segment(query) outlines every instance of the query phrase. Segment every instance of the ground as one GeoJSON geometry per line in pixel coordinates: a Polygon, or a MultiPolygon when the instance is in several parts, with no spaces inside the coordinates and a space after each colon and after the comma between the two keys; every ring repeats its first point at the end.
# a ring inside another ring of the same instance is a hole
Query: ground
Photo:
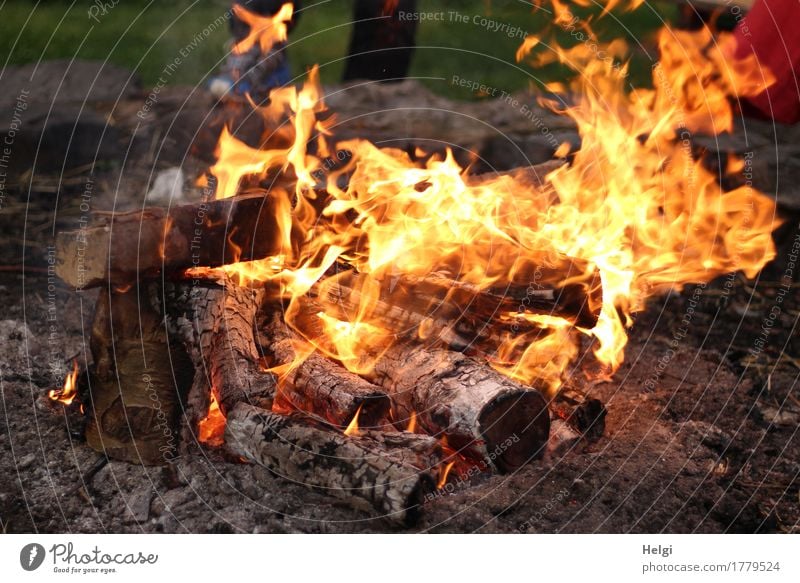
{"type": "MultiPolygon", "coordinates": [[[[738,344],[749,344],[752,332],[733,333],[743,320],[729,307],[719,310],[717,293],[702,293],[691,340],[669,353],[673,328],[695,296],[677,295],[639,315],[627,353],[628,361],[611,381],[596,385],[594,394],[607,402],[607,433],[598,443],[577,446],[554,460],[534,462],[511,475],[491,477],[471,486],[455,481],[453,492],[427,502],[422,520],[412,531],[449,532],[797,532],[800,461],[800,404],[796,403],[798,363],[779,363],[761,374],[732,361],[738,344]],[[657,366],[667,360],[653,390],[645,390],[657,366]]],[[[61,406],[51,406],[42,396],[51,386],[48,375],[41,373],[46,357],[34,344],[47,333],[43,296],[30,292],[23,296],[20,275],[5,276],[0,299],[11,311],[5,316],[20,323],[27,311],[28,331],[14,331],[4,344],[3,399],[0,439],[4,453],[0,462],[0,515],[6,532],[380,532],[394,529],[321,495],[275,477],[262,468],[228,461],[214,451],[164,467],[141,467],[113,460],[98,467],[106,459],[70,434],[61,406]],[[27,356],[17,345],[24,333],[30,340],[27,356]],[[30,382],[24,374],[30,357],[30,382]]],[[[81,349],[80,314],[91,308],[91,300],[79,301],[64,292],[58,294],[59,311],[74,315],[64,322],[69,342],[66,353],[81,349]]],[[[783,327],[769,343],[778,349],[788,339],[783,327]]],[[[28,289],[43,288],[43,276],[26,277],[28,289]]],[[[747,317],[760,322],[761,312],[747,317]]]]}
{"type": "MultiPolygon", "coordinates": [[[[796,270],[785,293],[780,282],[800,233],[796,193],[782,189],[778,202],[785,225],[776,232],[777,258],[753,282],[736,275],[657,298],[635,320],[623,366],[611,379],[593,383],[591,390],[608,408],[606,435],[593,444],[582,443],[547,460],[535,461],[511,475],[479,478],[469,485],[455,480],[453,489],[427,502],[417,532],[797,532],[800,527],[800,393],[800,341],[797,333],[800,287],[796,270]]],[[[142,467],[108,460],[82,442],[79,416],[46,399],[47,391],[60,384],[72,358],[86,354],[94,297],[92,293],[75,294],[47,275],[48,246],[52,232],[76,224],[87,185],[92,183],[91,210],[138,208],[159,171],[179,166],[186,172],[185,198],[196,196],[189,179],[203,168],[208,152],[196,147],[200,129],[214,102],[189,88],[174,88],[161,96],[141,127],[134,123],[149,93],[132,87],[111,112],[98,105],[95,113],[112,117],[118,143],[90,178],[77,162],[70,171],[36,166],[20,155],[15,161],[17,174],[0,209],[3,243],[0,247],[0,385],[2,400],[0,429],[0,528],[6,532],[381,532],[398,529],[275,476],[261,468],[227,459],[213,448],[163,467],[142,467]]],[[[441,100],[412,83],[387,90],[377,86],[359,89],[331,88],[341,131],[396,141],[396,135],[453,142],[461,135],[464,150],[478,151],[487,169],[520,165],[502,144],[511,143],[522,162],[546,160],[552,153],[543,137],[522,128],[518,109],[495,103],[466,104],[441,100]],[[437,105],[428,112],[402,110],[416,101],[437,105]],[[365,111],[388,111],[380,116],[359,117],[365,111]]],[[[788,128],[777,136],[765,125],[763,143],[784,140],[781,154],[798,142],[788,128]]],[[[576,138],[563,120],[547,117],[547,127],[567,140],[576,138]]],[[[775,164],[762,155],[766,191],[775,164]]],[[[582,372],[576,369],[572,382],[587,386],[582,372]]]]}

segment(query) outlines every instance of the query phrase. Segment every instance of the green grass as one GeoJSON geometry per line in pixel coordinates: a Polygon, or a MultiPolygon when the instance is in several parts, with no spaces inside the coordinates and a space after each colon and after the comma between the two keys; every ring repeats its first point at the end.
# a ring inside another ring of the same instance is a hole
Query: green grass
{"type": "MultiPolygon", "coordinates": [[[[87,10],[93,4],[87,0],[39,2],[16,0],[3,3],[0,9],[0,46],[10,65],[33,62],[40,59],[75,58],[104,60],[136,70],[147,87],[156,84],[166,65],[200,33],[227,10],[228,0],[172,0],[122,0],[96,22],[89,18],[87,10]]],[[[515,63],[514,54],[522,38],[488,30],[472,19],[478,15],[532,32],[541,30],[549,17],[542,12],[534,13],[524,3],[511,0],[420,0],[419,5],[427,11],[444,13],[444,20],[423,22],[419,25],[416,50],[410,76],[436,79],[424,81],[437,93],[463,99],[473,99],[477,96],[466,89],[453,86],[450,81],[453,75],[478,81],[505,91],[525,88],[533,78],[549,81],[564,78],[564,71],[556,66],[537,72],[515,63]]],[[[298,75],[314,63],[319,63],[324,83],[340,79],[349,39],[352,0],[331,0],[316,3],[306,0],[299,24],[290,37],[289,53],[294,73],[298,75]]],[[[203,38],[168,78],[169,84],[197,84],[211,74],[224,56],[229,35],[227,23],[222,23],[203,38]]],[[[630,42],[649,41],[661,23],[661,17],[645,4],[637,13],[617,15],[604,19],[598,27],[604,40],[621,36],[630,42]]],[[[637,83],[645,82],[651,62],[640,50],[633,58],[631,79],[637,83]]],[[[669,18],[674,10],[668,6],[663,9],[669,18]]],[[[575,42],[567,34],[562,39],[575,42]]]]}
{"type": "MultiPolygon", "coordinates": [[[[183,0],[161,1],[124,0],[94,21],[88,17],[87,9],[93,4],[86,0],[71,2],[64,1],[39,3],[18,0],[5,3],[0,11],[0,43],[3,55],[9,55],[10,64],[34,62],[40,59],[73,58],[104,60],[136,70],[146,85],[154,85],[162,74],[164,67],[201,31],[226,10],[227,2],[208,0],[193,2],[183,0]]],[[[224,54],[224,44],[229,36],[226,23],[196,47],[170,79],[170,83],[191,84],[198,82],[224,54]]]]}

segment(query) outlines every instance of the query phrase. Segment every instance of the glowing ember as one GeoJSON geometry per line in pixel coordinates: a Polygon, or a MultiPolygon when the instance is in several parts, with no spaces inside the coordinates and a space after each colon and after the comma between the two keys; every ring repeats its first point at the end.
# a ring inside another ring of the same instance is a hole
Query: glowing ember
{"type": "Polygon", "coordinates": [[[57,401],[67,406],[71,405],[77,396],[77,378],[79,370],[77,360],[73,360],[73,370],[66,376],[63,387],[59,389],[50,390],[48,395],[51,400],[57,401]]]}
{"type": "Polygon", "coordinates": [[[417,419],[416,412],[412,411],[409,418],[408,425],[406,431],[410,433],[415,433],[417,425],[417,419]]]}
{"type": "Polygon", "coordinates": [[[221,446],[224,442],[224,433],[226,420],[220,409],[217,401],[212,391],[208,412],[205,418],[200,421],[198,425],[198,439],[200,442],[213,447],[221,446]]]}

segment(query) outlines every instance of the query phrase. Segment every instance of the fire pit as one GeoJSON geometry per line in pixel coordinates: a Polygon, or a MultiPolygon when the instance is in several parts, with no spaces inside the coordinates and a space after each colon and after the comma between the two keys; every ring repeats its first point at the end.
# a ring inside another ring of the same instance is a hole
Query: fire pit
{"type": "MultiPolygon", "coordinates": [[[[774,200],[748,186],[724,186],[696,150],[693,132],[717,133],[732,126],[729,99],[758,89],[749,63],[728,67],[709,35],[683,36],[679,52],[662,36],[653,89],[627,92],[618,62],[593,59],[586,45],[533,56],[536,39],[528,36],[517,57],[541,66],[556,58],[579,64],[583,76],[575,105],[548,104],[574,121],[582,139],[579,150],[564,142],[549,162],[502,172],[477,173],[457,162],[454,153],[380,147],[364,138],[337,139],[335,115],[326,106],[315,67],[302,87],[278,87],[263,103],[233,101],[218,103],[214,121],[221,121],[214,162],[197,182],[206,192],[203,201],[97,215],[82,228],[57,234],[55,273],[75,291],[99,289],[91,331],[91,362],[75,363],[62,388],[49,393],[75,417],[85,418],[87,445],[117,461],[166,467],[213,451],[232,462],[259,465],[288,483],[300,484],[392,524],[413,526],[434,498],[478,486],[495,475],[514,476],[529,465],[553,461],[577,444],[592,445],[604,439],[610,401],[595,386],[611,381],[624,362],[629,331],[649,300],[735,272],[752,279],[776,254],[770,234],[777,225],[774,200]],[[713,63],[709,71],[691,68],[699,62],[713,63]]],[[[276,25],[263,23],[264,37],[248,37],[248,43],[272,43],[276,25]]],[[[741,162],[730,158],[729,170],[741,170],[741,162]]]]}

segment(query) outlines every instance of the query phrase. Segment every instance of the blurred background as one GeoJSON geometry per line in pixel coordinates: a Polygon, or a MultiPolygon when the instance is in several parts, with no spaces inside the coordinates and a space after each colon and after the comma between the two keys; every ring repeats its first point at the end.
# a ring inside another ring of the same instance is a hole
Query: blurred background
{"type": "MultiPolygon", "coordinates": [[[[112,1],[36,1],[17,0],[3,3],[0,24],[0,42],[6,65],[22,64],[51,59],[98,59],[136,71],[145,87],[155,85],[165,65],[203,30],[212,28],[172,76],[168,83],[195,85],[212,76],[229,50],[230,33],[227,22],[214,28],[213,23],[230,8],[229,0],[127,0],[116,4],[112,1]]],[[[469,65],[485,83],[511,92],[524,88],[530,80],[529,70],[517,67],[513,56],[523,37],[519,34],[480,34],[478,27],[446,19],[439,21],[422,21],[417,29],[417,47],[408,76],[420,78],[433,92],[460,99],[480,99],[480,95],[440,80],[469,65]]],[[[293,75],[299,75],[312,65],[319,62],[323,84],[341,80],[352,25],[354,0],[325,0],[304,2],[296,29],[290,35],[289,56],[293,75]]],[[[601,40],[624,38],[632,47],[630,80],[635,86],[650,83],[649,70],[656,58],[653,48],[653,35],[663,24],[675,22],[679,16],[679,5],[673,1],[649,2],[633,13],[616,12],[592,25],[601,40]]],[[[521,0],[426,0],[418,4],[418,10],[463,12],[470,20],[475,14],[534,33],[553,17],[521,0]]],[[[536,73],[542,83],[562,79],[566,72],[556,66],[536,73]]],[[[565,47],[579,42],[563,31],[561,41],[565,47]]],[[[573,10],[582,17],[600,13],[600,9],[573,10]]]]}

